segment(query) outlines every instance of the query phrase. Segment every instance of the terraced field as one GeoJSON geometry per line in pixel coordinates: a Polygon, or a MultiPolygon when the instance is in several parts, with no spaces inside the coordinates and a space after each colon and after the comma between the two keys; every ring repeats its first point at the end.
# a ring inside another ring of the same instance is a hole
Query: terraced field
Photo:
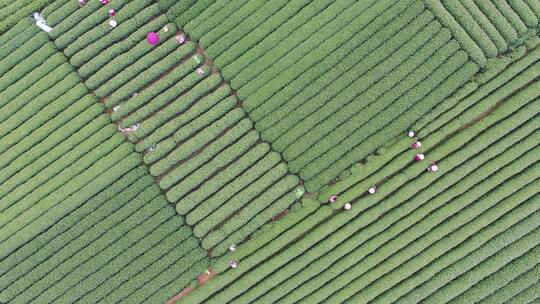
{"type": "Polygon", "coordinates": [[[454,303],[533,303],[539,301],[540,147],[540,57],[539,36],[540,0],[366,0],[286,0],[180,0],[96,0],[0,1],[0,272],[0,301],[8,303],[454,303]],[[42,22],[27,17],[35,11],[41,12],[42,22]]]}

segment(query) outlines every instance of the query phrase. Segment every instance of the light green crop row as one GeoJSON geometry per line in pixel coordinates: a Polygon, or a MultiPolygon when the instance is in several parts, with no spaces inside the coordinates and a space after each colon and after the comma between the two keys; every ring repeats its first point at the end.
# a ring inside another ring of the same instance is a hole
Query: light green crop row
{"type": "Polygon", "coordinates": [[[188,176],[192,177],[189,179],[197,179],[199,183],[204,181],[204,176],[222,166],[226,165],[236,157],[242,154],[259,139],[257,132],[251,129],[252,125],[250,119],[244,118],[224,134],[208,145],[198,154],[183,162],[177,167],[168,173],[161,179],[159,184],[162,189],[169,189],[175,184],[183,180],[188,176]],[[199,173],[195,173],[197,169],[199,173]]]}
{"type": "MultiPolygon", "coordinates": [[[[148,32],[154,31],[159,33],[161,41],[165,42],[166,41],[173,36],[176,28],[173,24],[169,24],[170,29],[167,33],[161,30],[166,24],[166,18],[162,16],[152,20],[121,41],[116,43],[92,58],[78,69],[79,74],[84,78],[88,78],[99,71],[105,66],[111,64],[115,59],[124,54],[134,52],[135,54],[134,48],[138,48],[140,47],[144,49],[154,48],[155,47],[148,44],[145,39],[148,32]],[[142,43],[146,43],[143,47],[142,43]]],[[[135,59],[130,58],[130,62],[135,59]]]]}
{"type": "Polygon", "coordinates": [[[236,104],[236,100],[234,97],[230,96],[231,90],[229,86],[225,85],[220,87],[214,92],[206,96],[196,103],[182,114],[169,121],[157,129],[151,134],[137,143],[136,149],[139,153],[158,143],[171,135],[179,129],[191,122],[193,123],[195,119],[204,119],[205,113],[214,107],[222,107],[221,103],[228,103],[222,100],[227,97],[229,97],[225,100],[233,100],[236,104]]]}
{"type": "Polygon", "coordinates": [[[220,24],[220,26],[213,29],[202,37],[199,42],[207,51],[210,57],[216,58],[241,38],[249,34],[252,30],[256,28],[264,21],[270,18],[287,4],[287,0],[280,0],[269,2],[258,0],[251,0],[232,15],[228,17],[226,21],[220,24]]]}
{"type": "Polygon", "coordinates": [[[249,168],[266,154],[267,154],[270,148],[268,144],[259,144],[254,147],[241,156],[234,162],[222,170],[216,172],[212,179],[207,180],[203,183],[194,191],[192,191],[194,187],[188,187],[190,182],[194,184],[195,180],[187,179],[182,183],[170,189],[166,196],[170,201],[177,202],[176,207],[177,212],[181,214],[186,214],[200,204],[206,199],[237,177],[241,173],[249,168]]]}
{"type": "Polygon", "coordinates": [[[175,164],[187,158],[194,153],[199,150],[219,136],[222,133],[242,119],[245,115],[241,109],[237,109],[228,113],[218,120],[214,122],[208,127],[185,141],[176,141],[175,136],[172,137],[162,142],[156,146],[155,150],[147,152],[144,157],[144,162],[148,164],[156,163],[152,165],[150,170],[153,175],[159,175],[164,173],[175,164]]]}
{"type": "MultiPolygon", "coordinates": [[[[305,6],[301,11],[282,23],[279,27],[272,32],[262,36],[258,33],[261,29],[241,39],[238,44],[233,46],[214,60],[215,65],[220,69],[225,79],[229,80],[239,73],[249,64],[266,53],[271,51],[281,40],[285,39],[290,35],[294,35],[296,29],[304,29],[303,34],[308,35],[309,33],[306,28],[309,23],[319,22],[324,23],[341,12],[346,6],[351,4],[352,0],[342,1],[336,1],[326,5],[323,0],[316,0],[305,6]]],[[[313,26],[312,30],[316,30],[313,26]]],[[[296,40],[298,42],[300,38],[296,40]]]]}
{"type": "MultiPolygon", "coordinates": [[[[118,11],[115,19],[118,23],[118,27],[113,29],[110,26],[107,21],[87,31],[83,34],[77,37],[75,37],[63,51],[66,56],[70,58],[76,54],[86,49],[89,51],[88,47],[90,46],[95,47],[96,53],[106,47],[110,46],[112,41],[107,39],[115,37],[116,40],[122,38],[134,28],[129,29],[128,26],[135,21],[139,21],[139,27],[149,19],[144,20],[144,18],[151,18],[152,15],[146,14],[151,10],[145,9],[153,2],[150,0],[137,0],[131,2],[118,11]],[[138,20],[140,16],[144,16],[143,20],[138,20]],[[99,41],[104,42],[101,44],[95,44],[99,41]]],[[[159,13],[159,9],[154,5],[155,16],[159,13]]]]}
{"type": "MultiPolygon", "coordinates": [[[[128,208],[123,208],[119,211],[130,211],[128,214],[118,214],[117,220],[121,222],[108,230],[102,230],[99,226],[89,230],[81,237],[76,240],[71,246],[65,247],[56,255],[46,260],[46,262],[27,274],[17,282],[17,289],[10,290],[16,300],[24,301],[36,294],[41,294],[46,291],[50,290],[49,293],[54,292],[54,290],[48,289],[61,279],[75,268],[124,237],[132,230],[136,230],[141,223],[145,223],[151,218],[157,219],[162,214],[167,213],[166,208],[161,204],[156,203],[157,197],[154,201],[148,200],[141,201],[136,199],[136,202],[128,205],[139,205],[128,208]],[[54,268],[46,270],[53,265],[57,265],[54,268]],[[135,212],[128,209],[135,208],[135,212]],[[79,247],[84,244],[87,247],[79,247]],[[88,233],[94,231],[93,235],[88,233]]],[[[148,188],[145,195],[155,197],[156,193],[149,193],[148,188]]]]}
{"type": "MultiPolygon", "coordinates": [[[[103,29],[101,33],[94,33],[99,36],[95,37],[88,37],[88,41],[77,39],[78,45],[83,44],[84,48],[70,56],[70,63],[75,66],[79,67],[89,62],[93,58],[109,47],[121,41],[132,34],[138,29],[143,27],[151,21],[153,20],[156,15],[159,15],[160,11],[158,4],[153,4],[153,5],[145,9],[131,19],[127,20],[123,23],[118,20],[119,24],[116,28],[111,30],[109,23],[102,25],[108,28],[103,29]]],[[[161,22],[165,25],[166,19],[162,18],[161,22]]],[[[123,16],[121,9],[118,15],[123,16]]],[[[66,55],[68,53],[69,46],[66,50],[66,55]]],[[[142,36],[143,32],[138,32],[142,36]]]]}
{"type": "MultiPolygon", "coordinates": [[[[129,145],[126,144],[119,146],[122,142],[120,136],[115,136],[97,146],[93,153],[89,153],[84,156],[77,162],[70,164],[54,178],[45,181],[38,179],[41,176],[36,176],[25,183],[24,188],[19,191],[14,191],[4,198],[6,204],[3,208],[2,216],[0,218],[0,224],[6,233],[0,239],[3,243],[10,236],[14,234],[52,207],[60,200],[76,192],[88,182],[84,177],[91,177],[106,169],[95,161],[105,155],[109,154],[109,157],[104,159],[104,164],[108,164],[108,162],[117,161],[113,158],[119,158],[128,154],[129,145]],[[110,153],[115,149],[117,153],[110,153]],[[27,193],[33,188],[33,192],[27,193]]],[[[11,237],[11,241],[16,239],[11,237]]],[[[18,238],[18,242],[22,239],[18,238]]]]}
{"type": "Polygon", "coordinates": [[[269,153],[262,159],[253,166],[236,178],[234,183],[226,185],[208,199],[204,201],[204,204],[199,205],[186,216],[186,223],[193,226],[203,220],[215,210],[222,207],[229,199],[245,189],[247,187],[251,187],[254,182],[274,167],[281,159],[278,153],[269,153]]]}
{"type": "MultiPolygon", "coordinates": [[[[51,38],[53,39],[57,47],[62,50],[67,47],[79,37],[99,26],[109,18],[108,13],[110,6],[96,4],[95,2],[91,2],[85,5],[80,9],[76,11],[58,25],[54,27],[50,34],[51,38]]],[[[130,1],[121,0],[113,3],[115,11],[119,11],[130,1]]],[[[124,19],[123,14],[118,16],[120,19],[124,19]]]]}
{"type": "MultiPolygon", "coordinates": [[[[33,259],[27,259],[5,277],[2,277],[2,285],[10,285],[6,292],[11,293],[15,295],[21,292],[33,283],[38,281],[55,269],[65,261],[93,243],[108,231],[115,233],[122,233],[126,228],[119,230],[122,226],[122,222],[129,224],[126,220],[133,215],[141,215],[137,211],[146,205],[154,211],[157,206],[151,206],[151,202],[153,198],[159,195],[159,190],[155,187],[148,187],[152,182],[151,178],[142,178],[142,181],[136,183],[131,187],[120,195],[116,197],[90,216],[83,219],[80,226],[78,225],[73,226],[63,233],[54,237],[53,241],[49,242],[42,248],[38,248],[33,259]],[[52,257],[49,250],[53,250],[55,253],[52,257]],[[66,247],[65,243],[70,243],[70,246],[66,247]],[[134,188],[136,186],[141,188],[134,188]]],[[[128,225],[127,229],[132,227],[128,225]]]]}
{"type": "MultiPolygon", "coordinates": [[[[390,107],[394,108],[394,102],[423,81],[430,81],[425,79],[458,49],[457,45],[452,43],[439,47],[437,53],[433,55],[436,49],[428,44],[428,47],[422,47],[439,28],[438,23],[432,23],[424,28],[425,32],[409,40],[410,43],[403,46],[385,62],[375,68],[372,75],[367,75],[358,79],[348,88],[339,93],[336,98],[340,102],[330,102],[320,108],[313,116],[305,120],[300,127],[310,130],[298,138],[288,138],[283,136],[279,148],[286,147],[283,151],[284,158],[288,160],[294,160],[294,168],[302,168],[320,155],[312,153],[314,149],[320,152],[330,148],[338,144],[356,130],[364,126],[382,112],[390,107]],[[398,67],[392,71],[387,71],[392,67],[398,67]],[[313,125],[315,120],[319,120],[319,124],[313,125]],[[380,75],[387,75],[381,80],[380,75]],[[355,115],[362,112],[364,115],[355,115]]],[[[434,39],[445,41],[449,37],[442,33],[434,39]]],[[[278,140],[274,146],[278,148],[278,140]]]]}
{"type": "MultiPolygon", "coordinates": [[[[233,271],[226,271],[188,294],[184,299],[185,303],[210,303],[209,301],[217,299],[211,297],[233,281],[238,282],[245,281],[243,274],[257,274],[249,271],[259,263],[280,250],[290,242],[301,235],[321,221],[325,220],[332,213],[331,208],[323,207],[315,211],[310,208],[302,209],[294,216],[286,217],[270,228],[271,232],[261,233],[257,238],[247,242],[235,252],[220,258],[214,265],[214,269],[221,272],[227,269],[229,260],[235,260],[239,261],[239,266],[233,271]],[[279,234],[273,232],[280,232],[279,234]]],[[[226,300],[220,292],[218,298],[226,300]]],[[[247,288],[251,285],[249,283],[244,286],[247,288]]],[[[251,282],[257,282],[250,280],[254,278],[247,278],[251,282]]],[[[314,208],[319,205],[313,203],[314,208]]],[[[276,265],[268,265],[272,268],[276,265]]],[[[226,290],[231,291],[231,287],[226,290]]]]}
{"type": "Polygon", "coordinates": [[[51,128],[40,128],[33,132],[32,136],[28,136],[5,151],[0,159],[0,167],[3,169],[9,166],[16,172],[22,168],[28,163],[30,163],[50,150],[87,124],[91,127],[95,125],[89,123],[99,116],[100,126],[106,125],[110,121],[106,115],[103,115],[103,107],[98,104],[91,105],[87,104],[82,108],[69,109],[70,111],[63,112],[64,115],[55,118],[53,123],[48,126],[51,128]],[[71,120],[69,125],[64,123],[71,120]]]}
{"type": "MultiPolygon", "coordinates": [[[[298,185],[299,179],[293,175],[289,175],[276,182],[275,180],[270,181],[275,184],[267,184],[268,188],[261,194],[254,198],[249,198],[249,203],[244,206],[239,212],[233,214],[233,210],[227,210],[223,206],[211,215],[215,215],[219,220],[223,220],[228,217],[221,228],[214,230],[203,238],[202,247],[206,249],[210,249],[216,246],[230,235],[235,233],[254,218],[267,207],[271,206],[289,191],[298,185]]],[[[285,166],[282,173],[277,170],[271,173],[276,175],[272,178],[276,179],[286,173],[285,166]]],[[[289,205],[295,201],[293,196],[289,196],[288,201],[289,205]]],[[[225,206],[234,207],[234,200],[233,203],[228,202],[225,206]]],[[[270,221],[272,217],[268,217],[265,221],[270,221]]],[[[257,185],[263,182],[257,181],[257,185]]],[[[247,195],[245,192],[239,195],[247,195]]],[[[261,180],[267,177],[265,175],[261,180]]],[[[204,220],[201,224],[204,225],[204,220]]],[[[251,222],[252,225],[256,222],[251,222]]],[[[200,227],[195,225],[195,228],[200,227]]],[[[259,225],[261,223],[259,218],[259,225]]],[[[205,220],[209,218],[208,216],[205,220]]]]}
{"type": "MultiPolygon", "coordinates": [[[[295,79],[301,76],[306,77],[306,71],[321,62],[321,58],[329,56],[334,57],[331,54],[337,50],[338,56],[343,56],[349,53],[350,50],[346,50],[347,42],[352,43],[357,41],[351,38],[357,34],[359,28],[364,28],[371,22],[372,26],[382,26],[398,15],[408,5],[407,1],[401,1],[396,4],[395,9],[390,9],[393,16],[389,16],[378,18],[385,11],[378,11],[386,8],[386,1],[379,1],[377,4],[364,12],[368,16],[362,16],[365,18],[357,18],[352,22],[342,31],[323,42],[319,43],[317,47],[314,46],[312,51],[307,54],[303,53],[297,54],[294,51],[289,53],[276,64],[273,65],[255,78],[247,85],[238,90],[238,96],[244,100],[244,106],[247,112],[250,112],[268,99],[277,92],[286,87],[295,79]],[[291,62],[294,57],[295,61],[291,62]]],[[[407,12],[411,19],[417,16],[423,9],[423,4],[417,1],[407,12]]],[[[432,13],[426,12],[424,18],[420,18],[419,23],[425,22],[425,19],[433,19],[432,13]]],[[[366,33],[362,32],[360,35],[360,42],[368,37],[363,37],[366,33]]],[[[310,77],[317,77],[321,75],[318,72],[310,77]]],[[[309,52],[304,48],[302,48],[303,52],[309,52]]],[[[302,87],[310,83],[306,82],[302,87]]],[[[399,28],[404,27],[401,24],[399,28]]],[[[313,37],[319,37],[318,34],[313,37]]]]}
{"type": "MultiPolygon", "coordinates": [[[[100,268],[94,268],[94,272],[87,277],[79,281],[77,285],[74,285],[75,282],[69,282],[73,285],[62,296],[57,298],[57,301],[75,301],[85,296],[91,291],[96,298],[95,289],[101,286],[113,276],[122,277],[126,278],[127,274],[122,273],[127,269],[131,269],[131,275],[133,275],[133,269],[143,269],[162,256],[167,252],[174,250],[174,246],[182,242],[192,234],[188,226],[182,226],[182,221],[177,221],[175,217],[170,218],[160,226],[140,239],[127,250],[122,252],[116,256],[111,255],[111,260],[100,268]]],[[[113,286],[105,286],[109,290],[113,286]]],[[[91,265],[95,267],[95,262],[91,265]]]]}
{"type": "Polygon", "coordinates": [[[131,66],[96,90],[98,96],[106,96],[104,94],[110,94],[105,103],[106,106],[111,107],[119,104],[127,99],[144,87],[150,82],[155,80],[161,75],[178,64],[182,59],[190,54],[195,48],[194,44],[189,43],[183,46],[170,53],[164,58],[159,61],[161,53],[151,53],[149,58],[144,57],[143,60],[131,66]],[[132,77],[133,75],[126,73],[128,69],[142,71],[136,77],[132,77]],[[148,64],[154,64],[148,68],[148,64]]]}
{"type": "MultiPolygon", "coordinates": [[[[125,116],[129,116],[121,121],[123,127],[128,127],[138,122],[142,121],[152,114],[160,109],[174,96],[178,96],[184,93],[190,89],[203,79],[206,75],[202,76],[196,73],[192,73],[199,65],[196,58],[201,58],[196,56],[186,62],[173,70],[170,74],[160,79],[150,87],[146,89],[136,96],[128,99],[120,105],[118,109],[111,116],[113,120],[117,120],[125,116]]],[[[206,74],[209,70],[205,68],[206,74]]]]}
{"type": "MultiPolygon", "coordinates": [[[[102,250],[98,252],[94,252],[88,255],[84,254],[77,254],[76,259],[79,265],[66,275],[60,274],[57,276],[48,276],[47,280],[55,282],[51,287],[44,291],[41,295],[44,300],[48,302],[58,301],[62,302],[73,291],[72,286],[79,283],[83,280],[90,280],[91,283],[86,282],[85,286],[94,287],[96,270],[106,270],[108,265],[112,264],[122,258],[119,262],[121,267],[122,263],[128,262],[133,258],[133,254],[137,255],[151,248],[163,235],[167,235],[180,228],[182,222],[176,219],[170,208],[164,208],[147,218],[133,229],[113,243],[102,250]]],[[[189,229],[187,226],[183,229],[189,229]]]]}
{"type": "MultiPolygon", "coordinates": [[[[23,92],[0,109],[0,120],[4,121],[26,105],[32,102],[38,95],[54,86],[72,72],[73,72],[73,68],[69,64],[65,63],[55,69],[49,72],[47,75],[36,82],[27,90],[23,92]]],[[[72,73],[71,80],[77,81],[78,75],[72,73]]]]}
{"type": "Polygon", "coordinates": [[[5,107],[8,103],[12,102],[15,98],[26,91],[40,80],[47,76],[52,70],[56,69],[59,65],[64,64],[65,66],[65,61],[64,57],[60,54],[56,54],[50,57],[45,61],[31,73],[28,73],[24,75],[19,75],[21,78],[17,81],[4,90],[0,92],[0,107],[5,107]]]}
{"type": "MultiPolygon", "coordinates": [[[[322,112],[322,107],[338,94],[347,88],[352,82],[359,83],[358,90],[370,87],[358,80],[367,77],[377,66],[380,71],[380,65],[399,48],[402,44],[415,35],[418,30],[418,26],[407,25],[413,20],[414,14],[404,14],[396,18],[394,16],[404,8],[397,6],[384,12],[379,18],[379,22],[374,22],[361,30],[337,52],[332,56],[326,58],[309,70],[308,74],[321,75],[315,79],[313,75],[299,77],[283,90],[279,92],[251,112],[250,116],[257,121],[257,128],[263,132],[263,137],[271,141],[276,141],[276,148],[282,145],[277,143],[279,136],[291,129],[297,124],[307,119],[310,114],[316,112],[317,118],[323,121],[323,117],[327,117],[331,114],[322,112]],[[395,35],[404,25],[407,30],[407,35],[395,35]],[[381,22],[385,25],[381,27],[381,22]]],[[[394,65],[387,65],[386,69],[390,71],[394,65]]],[[[405,56],[399,60],[404,60],[410,56],[405,56]]],[[[421,22],[425,26],[427,21],[421,22]]],[[[415,6],[418,13],[419,7],[415,6]]],[[[376,78],[381,78],[383,73],[376,78]]]]}
{"type": "Polygon", "coordinates": [[[120,179],[81,206],[59,221],[46,232],[41,234],[15,251],[0,263],[0,288],[5,289],[8,285],[12,283],[34,268],[45,259],[49,258],[49,252],[55,252],[59,251],[61,247],[68,243],[99,222],[116,211],[127,201],[133,198],[153,183],[152,179],[148,176],[144,177],[146,169],[143,167],[138,167],[125,175],[120,179]]]}
{"type": "Polygon", "coordinates": [[[383,11],[387,9],[393,3],[384,1],[378,1],[374,4],[375,1],[362,1],[354,4],[337,16],[335,16],[336,12],[329,13],[321,22],[327,22],[322,28],[317,19],[307,23],[303,26],[295,33],[284,39],[280,42],[271,50],[251,63],[238,74],[230,81],[232,88],[238,89],[239,97],[243,99],[251,94],[266,82],[283,72],[283,70],[297,62],[308,54],[310,50],[315,50],[321,44],[340,31],[346,26],[351,26],[354,21],[358,22],[360,18],[366,21],[358,25],[362,28],[366,26],[383,11]]]}
{"type": "Polygon", "coordinates": [[[110,276],[95,289],[82,296],[81,301],[98,302],[127,282],[132,278],[136,276],[147,276],[161,269],[158,265],[163,265],[165,261],[175,260],[184,257],[194,248],[198,245],[197,240],[192,237],[186,239],[186,235],[182,234],[183,230],[172,234],[152,249],[142,255],[133,263],[127,265],[119,272],[110,276]]]}
{"type": "MultiPolygon", "coordinates": [[[[137,75],[150,67],[155,63],[167,56],[178,47],[178,43],[175,38],[170,38],[156,47],[149,44],[145,41],[141,41],[134,47],[127,52],[113,59],[94,74],[90,76],[91,65],[92,61],[80,68],[81,76],[89,77],[85,83],[89,88],[95,90],[97,95],[101,97],[105,96],[113,92],[124,84],[130,80],[123,77],[121,78],[116,74],[123,73],[137,75]],[[146,53],[149,56],[145,57],[146,53]]],[[[101,57],[97,56],[96,60],[101,57]]],[[[194,49],[193,45],[189,44],[194,49]]]]}
{"type": "MultiPolygon", "coordinates": [[[[144,137],[149,134],[174,117],[185,111],[192,105],[204,96],[215,90],[217,88],[222,84],[222,79],[220,75],[212,75],[199,83],[185,94],[173,101],[164,108],[142,123],[140,128],[135,133],[136,136],[140,138],[144,137]]],[[[179,94],[179,91],[174,93],[179,94]]]]}

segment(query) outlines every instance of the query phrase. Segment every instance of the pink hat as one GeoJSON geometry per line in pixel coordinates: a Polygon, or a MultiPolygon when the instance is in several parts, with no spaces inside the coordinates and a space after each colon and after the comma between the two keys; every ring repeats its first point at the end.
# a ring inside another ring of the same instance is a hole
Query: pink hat
{"type": "Polygon", "coordinates": [[[146,38],[148,43],[152,45],[156,45],[159,44],[160,40],[160,36],[157,33],[153,32],[149,32],[146,38]]]}
{"type": "Polygon", "coordinates": [[[185,36],[183,35],[178,35],[177,34],[176,39],[179,44],[183,44],[185,41],[185,36]]]}

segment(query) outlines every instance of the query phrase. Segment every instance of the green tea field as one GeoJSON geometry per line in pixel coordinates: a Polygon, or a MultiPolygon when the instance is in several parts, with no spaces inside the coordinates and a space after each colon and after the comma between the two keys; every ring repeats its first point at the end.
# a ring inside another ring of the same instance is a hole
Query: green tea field
{"type": "Polygon", "coordinates": [[[165,303],[169,304],[328,303],[540,303],[540,0],[0,0],[0,303],[165,303]]]}

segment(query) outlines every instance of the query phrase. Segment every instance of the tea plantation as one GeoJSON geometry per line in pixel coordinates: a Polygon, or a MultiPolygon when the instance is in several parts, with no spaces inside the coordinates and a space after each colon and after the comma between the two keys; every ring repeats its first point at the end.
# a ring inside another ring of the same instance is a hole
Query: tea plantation
{"type": "Polygon", "coordinates": [[[36,0],[0,1],[0,303],[414,303],[537,303],[540,299],[540,0],[36,0]]]}

